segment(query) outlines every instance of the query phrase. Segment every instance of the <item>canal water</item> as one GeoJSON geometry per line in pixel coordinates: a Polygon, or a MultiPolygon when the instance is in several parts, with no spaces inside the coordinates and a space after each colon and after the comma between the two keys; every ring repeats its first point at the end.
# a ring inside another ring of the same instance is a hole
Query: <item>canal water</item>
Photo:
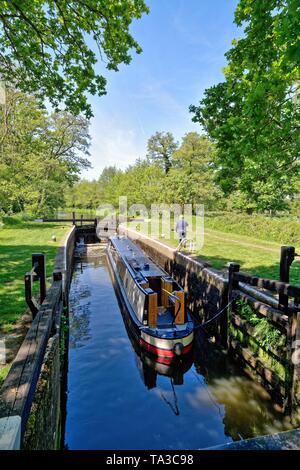
{"type": "Polygon", "coordinates": [[[268,394],[259,386],[238,372],[222,354],[215,355],[214,350],[202,337],[199,329],[193,355],[185,361],[169,365],[160,363],[143,353],[130,337],[123,306],[114,289],[104,250],[99,256],[82,259],[75,264],[70,293],[70,323],[67,397],[65,431],[65,449],[195,449],[211,447],[241,439],[288,429],[290,423],[272,405],[268,394]]]}

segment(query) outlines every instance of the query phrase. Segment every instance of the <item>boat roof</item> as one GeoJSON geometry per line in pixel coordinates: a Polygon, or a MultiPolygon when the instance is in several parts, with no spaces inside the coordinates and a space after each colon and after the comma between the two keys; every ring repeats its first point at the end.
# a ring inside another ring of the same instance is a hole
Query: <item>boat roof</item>
{"type": "Polygon", "coordinates": [[[129,238],[120,236],[111,237],[111,241],[122,257],[126,263],[134,271],[141,274],[144,278],[153,277],[170,277],[167,273],[153,262],[150,258],[146,256],[142,249],[132,242],[129,238]]]}

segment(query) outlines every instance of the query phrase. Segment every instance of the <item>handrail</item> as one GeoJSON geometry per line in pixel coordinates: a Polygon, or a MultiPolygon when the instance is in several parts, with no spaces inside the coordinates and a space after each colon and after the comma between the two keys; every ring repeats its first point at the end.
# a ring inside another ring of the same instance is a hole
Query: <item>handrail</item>
{"type": "Polygon", "coordinates": [[[180,252],[181,248],[184,246],[186,246],[187,242],[190,242],[190,248],[189,248],[191,252],[195,251],[195,241],[193,239],[189,238],[185,238],[181,240],[176,249],[176,251],[180,252]]]}
{"type": "Polygon", "coordinates": [[[286,282],[252,276],[242,272],[235,272],[234,275],[234,279],[243,283],[251,286],[265,289],[274,292],[278,294],[283,294],[289,297],[300,297],[300,285],[293,285],[286,282]]]}
{"type": "Polygon", "coordinates": [[[57,314],[62,312],[63,307],[62,294],[62,280],[53,282],[42,305],[39,309],[25,338],[13,362],[9,372],[0,390],[0,418],[8,420],[14,416],[19,416],[21,420],[21,440],[24,434],[39,377],[48,340],[49,340],[57,314]]]}

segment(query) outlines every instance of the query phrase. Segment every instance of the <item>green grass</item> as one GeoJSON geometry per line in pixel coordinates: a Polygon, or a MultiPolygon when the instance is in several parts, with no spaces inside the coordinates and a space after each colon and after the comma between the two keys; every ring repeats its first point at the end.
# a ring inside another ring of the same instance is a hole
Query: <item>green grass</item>
{"type": "Polygon", "coordinates": [[[29,221],[23,221],[19,218],[15,217],[5,217],[3,220],[4,224],[0,228],[0,300],[1,304],[0,317],[0,332],[5,334],[11,331],[14,324],[27,308],[24,296],[24,274],[31,269],[31,254],[41,252],[46,254],[47,272],[47,277],[51,277],[52,272],[57,249],[62,239],[68,231],[70,227],[69,225],[59,224],[41,223],[29,221]],[[51,240],[52,235],[56,235],[56,243],[51,240]]]}
{"type": "MultiPolygon", "coordinates": [[[[274,279],[279,279],[280,244],[269,242],[263,242],[253,237],[247,237],[243,235],[234,235],[206,228],[205,233],[204,246],[197,254],[211,263],[213,267],[220,269],[224,269],[230,261],[238,262],[241,266],[241,270],[245,271],[253,275],[274,279]]],[[[292,266],[290,280],[293,283],[300,283],[300,265],[299,261],[295,261],[292,266]]]]}
{"type": "MultiPolygon", "coordinates": [[[[224,270],[229,262],[233,261],[241,264],[241,270],[248,272],[250,274],[273,279],[279,279],[279,270],[280,250],[281,244],[294,244],[294,240],[300,240],[300,222],[293,220],[287,229],[287,225],[282,218],[280,225],[277,218],[274,220],[268,217],[262,216],[243,216],[239,214],[232,214],[231,219],[228,214],[219,216],[205,215],[205,227],[204,246],[196,252],[203,260],[208,261],[215,269],[224,270]],[[241,217],[241,221],[239,224],[239,217],[241,217]],[[270,232],[270,239],[267,237],[270,232]],[[239,233],[242,230],[244,234],[239,233]]],[[[290,275],[290,282],[300,284],[300,258],[296,258],[291,268],[290,275]]],[[[169,241],[160,237],[161,241],[175,247],[178,245],[178,240],[174,239],[174,232],[172,232],[169,241]]],[[[150,226],[150,224],[140,224],[141,231],[147,231],[147,225],[150,226]]],[[[136,222],[130,222],[129,226],[135,227],[136,222]]],[[[298,252],[300,252],[300,241],[298,241],[298,252]]],[[[191,233],[188,233],[188,237],[191,237],[191,233]]]]}
{"type": "Polygon", "coordinates": [[[4,366],[0,366],[0,388],[5,379],[10,369],[11,365],[12,364],[8,364],[4,366]]]}

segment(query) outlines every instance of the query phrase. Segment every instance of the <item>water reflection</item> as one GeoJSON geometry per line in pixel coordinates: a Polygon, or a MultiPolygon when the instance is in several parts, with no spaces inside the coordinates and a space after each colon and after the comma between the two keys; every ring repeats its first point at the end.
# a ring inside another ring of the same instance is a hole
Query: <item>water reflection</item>
{"type": "Polygon", "coordinates": [[[78,274],[83,272],[83,267],[82,263],[78,263],[75,268],[73,273],[72,284],[74,290],[76,290],[77,295],[70,297],[69,307],[70,311],[70,324],[69,347],[74,348],[82,347],[90,338],[90,328],[91,302],[90,304],[91,290],[89,285],[81,282],[81,278],[78,274]]]}
{"type": "Polygon", "coordinates": [[[291,422],[289,417],[285,417],[274,409],[270,395],[260,385],[250,381],[243,377],[228,377],[224,378],[214,379],[210,386],[211,392],[218,402],[224,405],[225,409],[225,413],[223,421],[224,425],[224,432],[235,440],[242,438],[248,438],[256,436],[269,434],[292,428],[291,422]]]}
{"type": "MultiPolygon", "coordinates": [[[[249,379],[237,365],[231,361],[226,356],[216,349],[215,345],[208,342],[204,337],[198,336],[196,341],[195,366],[200,381],[204,380],[209,390],[210,394],[217,403],[224,406],[224,432],[234,440],[238,440],[288,430],[298,425],[294,417],[288,416],[284,416],[277,403],[273,400],[268,392],[258,383],[249,379]]],[[[190,396],[190,401],[192,406],[202,406],[208,398],[203,394],[203,390],[199,390],[195,394],[190,396]]]]}
{"type": "Polygon", "coordinates": [[[284,417],[275,409],[269,396],[264,389],[246,377],[198,331],[193,352],[189,357],[172,360],[158,358],[141,349],[130,325],[130,318],[118,295],[117,298],[103,257],[98,259],[82,260],[75,267],[70,296],[71,309],[67,415],[65,441],[69,449],[191,449],[202,448],[291,428],[289,419],[284,417]]]}

